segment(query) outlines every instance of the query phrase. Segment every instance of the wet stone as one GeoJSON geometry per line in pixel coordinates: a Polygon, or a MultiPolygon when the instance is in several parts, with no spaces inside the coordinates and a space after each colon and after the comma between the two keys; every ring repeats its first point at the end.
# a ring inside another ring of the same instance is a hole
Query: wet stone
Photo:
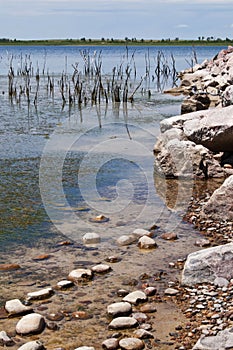
{"type": "Polygon", "coordinates": [[[178,294],[179,292],[179,290],[172,288],[168,288],[165,290],[165,294],[167,295],[174,296],[178,294]]]}
{"type": "Polygon", "coordinates": [[[45,348],[42,343],[38,340],[34,341],[31,341],[26,343],[18,348],[18,350],[45,350],[45,348]]]}
{"type": "Polygon", "coordinates": [[[132,314],[132,318],[133,317],[140,323],[145,323],[148,319],[148,317],[145,313],[141,312],[135,312],[132,314]]]}
{"type": "Polygon", "coordinates": [[[173,232],[168,232],[170,233],[165,233],[160,236],[162,239],[167,240],[177,240],[178,238],[177,234],[173,232]]]}
{"type": "Polygon", "coordinates": [[[124,289],[121,289],[117,291],[117,295],[120,297],[123,297],[129,294],[129,292],[128,291],[124,289]]]}
{"type": "Polygon", "coordinates": [[[6,301],[5,306],[6,311],[11,315],[17,315],[29,312],[30,312],[34,309],[30,306],[26,306],[18,299],[11,299],[13,300],[6,301]]]}
{"type": "Polygon", "coordinates": [[[83,236],[83,240],[84,244],[96,244],[100,243],[101,239],[99,234],[92,232],[88,233],[87,233],[83,236]]]}
{"type": "Polygon", "coordinates": [[[157,245],[155,241],[151,238],[147,236],[145,236],[141,237],[138,241],[138,247],[141,249],[152,249],[157,247],[157,245]]]}
{"type": "Polygon", "coordinates": [[[147,339],[154,338],[153,334],[150,332],[144,329],[138,329],[133,332],[133,333],[136,338],[143,339],[147,339]]]}
{"type": "Polygon", "coordinates": [[[157,290],[155,287],[146,287],[144,291],[147,296],[152,296],[156,294],[157,290]]]}
{"type": "Polygon", "coordinates": [[[149,231],[144,229],[136,229],[133,231],[133,235],[137,236],[139,238],[143,236],[150,236],[153,234],[149,231]]]}
{"type": "Polygon", "coordinates": [[[14,345],[14,341],[9,337],[5,331],[1,331],[0,334],[0,345],[3,346],[10,346],[14,345]]]}
{"type": "Polygon", "coordinates": [[[144,313],[153,313],[157,311],[156,307],[154,306],[156,305],[150,304],[145,304],[140,307],[140,311],[144,313]]]}
{"type": "Polygon", "coordinates": [[[62,280],[57,283],[57,287],[60,289],[64,289],[72,287],[74,285],[72,281],[66,280],[62,280]]]}
{"type": "Polygon", "coordinates": [[[7,271],[16,270],[21,268],[19,264],[0,264],[0,271],[7,271]]]}
{"type": "Polygon", "coordinates": [[[108,350],[117,350],[119,346],[119,340],[115,338],[110,338],[106,340],[102,343],[102,345],[103,349],[108,350]]]}
{"type": "Polygon", "coordinates": [[[96,273],[106,273],[110,271],[111,271],[111,267],[109,265],[103,264],[98,264],[91,268],[92,271],[96,273]]]}
{"type": "Polygon", "coordinates": [[[81,269],[76,269],[70,272],[68,276],[68,279],[74,282],[77,282],[81,280],[87,279],[91,279],[93,275],[92,271],[89,269],[85,269],[79,268],[81,269]]]}
{"type": "Polygon", "coordinates": [[[65,316],[61,313],[51,313],[46,315],[46,319],[50,320],[51,321],[61,321],[64,317],[65,316]]]}
{"type": "Polygon", "coordinates": [[[123,298],[123,301],[125,301],[135,305],[141,302],[143,302],[147,301],[147,297],[145,293],[141,291],[135,291],[133,292],[132,292],[127,295],[123,298]]]}
{"type": "Polygon", "coordinates": [[[121,349],[126,350],[139,350],[144,348],[144,346],[145,346],[143,341],[137,338],[124,338],[120,340],[119,344],[121,348],[121,349]]]}
{"type": "Polygon", "coordinates": [[[34,313],[22,317],[21,320],[19,320],[16,326],[16,331],[18,334],[25,335],[29,334],[40,333],[44,330],[45,326],[45,322],[43,316],[39,315],[41,314],[34,313]]]}
{"type": "Polygon", "coordinates": [[[29,292],[27,295],[27,299],[30,300],[43,299],[48,298],[54,294],[52,293],[54,293],[52,288],[50,287],[48,288],[47,288],[37,291],[33,292],[29,292]]]}
{"type": "Polygon", "coordinates": [[[79,347],[73,350],[95,350],[95,348],[93,347],[86,346],[83,346],[79,347]]]}
{"type": "Polygon", "coordinates": [[[136,237],[133,235],[124,235],[120,236],[117,240],[117,244],[121,246],[129,245],[136,242],[137,241],[137,237],[136,237]]]}
{"type": "Polygon", "coordinates": [[[132,317],[118,317],[114,319],[113,319],[109,325],[109,328],[112,329],[122,329],[133,328],[138,326],[138,323],[136,319],[132,317]]]}
{"type": "Polygon", "coordinates": [[[131,304],[127,302],[117,302],[108,306],[107,311],[108,315],[112,316],[113,317],[121,316],[125,316],[130,314],[132,310],[131,304]]]}

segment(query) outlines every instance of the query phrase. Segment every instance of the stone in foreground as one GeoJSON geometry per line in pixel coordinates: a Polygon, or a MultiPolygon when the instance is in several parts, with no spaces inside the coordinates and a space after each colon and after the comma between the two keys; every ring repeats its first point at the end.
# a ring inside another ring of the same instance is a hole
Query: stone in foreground
{"type": "Polygon", "coordinates": [[[143,236],[139,239],[138,244],[139,248],[144,249],[152,249],[157,247],[157,245],[155,241],[151,238],[147,236],[143,236]]]}
{"type": "Polygon", "coordinates": [[[31,341],[26,343],[18,348],[18,350],[45,350],[45,348],[41,342],[37,340],[35,341],[31,341]]]}
{"type": "Polygon", "coordinates": [[[117,350],[119,347],[119,340],[115,338],[108,338],[110,339],[106,339],[102,344],[103,349],[108,350],[117,350]]]}
{"type": "Polygon", "coordinates": [[[120,340],[119,344],[121,349],[128,350],[140,350],[144,348],[144,346],[145,346],[143,341],[137,338],[124,338],[120,340]]]}
{"type": "Polygon", "coordinates": [[[132,307],[130,303],[126,302],[117,302],[108,306],[107,311],[108,315],[109,315],[113,317],[120,316],[126,316],[130,314],[132,310],[132,307]]]}
{"type": "Polygon", "coordinates": [[[136,291],[132,292],[127,295],[123,298],[123,301],[125,301],[135,305],[139,303],[139,302],[143,302],[147,301],[147,297],[145,293],[141,291],[136,291]]]}
{"type": "Polygon", "coordinates": [[[24,316],[17,324],[16,327],[16,331],[17,333],[22,335],[35,334],[41,333],[44,330],[45,326],[45,322],[44,317],[39,314],[35,313],[24,316]]]}
{"type": "Polygon", "coordinates": [[[233,328],[229,328],[231,329],[226,329],[220,332],[215,336],[208,336],[202,337],[199,339],[195,345],[192,350],[219,350],[232,349],[233,347],[233,328]]]}
{"type": "Polygon", "coordinates": [[[26,306],[18,299],[11,299],[13,300],[6,301],[5,306],[6,311],[12,316],[13,315],[17,315],[25,313],[30,312],[33,310],[31,306],[26,306]]]}
{"type": "Polygon", "coordinates": [[[118,317],[114,319],[113,319],[109,325],[109,329],[124,329],[133,328],[138,326],[138,323],[136,319],[132,317],[118,317]]]}

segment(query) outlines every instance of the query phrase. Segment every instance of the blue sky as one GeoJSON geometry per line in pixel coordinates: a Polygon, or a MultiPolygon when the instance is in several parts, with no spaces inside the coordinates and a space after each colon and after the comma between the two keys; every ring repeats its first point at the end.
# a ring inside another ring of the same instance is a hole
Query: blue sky
{"type": "Polygon", "coordinates": [[[21,39],[31,39],[82,38],[123,38],[127,37],[141,39],[160,39],[165,38],[196,39],[200,36],[208,37],[233,38],[233,0],[110,0],[14,0],[0,0],[0,38],[21,39]]]}

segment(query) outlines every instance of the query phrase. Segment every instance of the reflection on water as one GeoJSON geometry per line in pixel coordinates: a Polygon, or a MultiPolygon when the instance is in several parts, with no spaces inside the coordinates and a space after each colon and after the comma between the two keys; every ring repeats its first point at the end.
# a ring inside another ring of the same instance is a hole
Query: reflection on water
{"type": "MultiPolygon", "coordinates": [[[[180,105],[182,98],[159,94],[156,89],[156,82],[148,79],[146,88],[151,90],[151,95],[145,92],[145,86],[134,95],[134,103],[120,104],[114,103],[80,106],[76,103],[71,106],[68,103],[62,108],[59,80],[63,71],[67,70],[66,74],[71,74],[73,63],[77,61],[78,48],[48,48],[45,56],[44,48],[29,48],[11,47],[16,65],[21,64],[26,49],[31,51],[31,59],[38,63],[39,67],[44,66],[46,56],[46,67],[54,81],[56,89],[53,95],[48,89],[48,76],[41,76],[37,104],[31,100],[29,105],[25,94],[20,97],[19,92],[13,100],[9,98],[7,91],[9,59],[1,46],[0,50],[2,58],[0,70],[0,82],[1,86],[0,103],[0,169],[1,173],[0,194],[0,240],[1,244],[0,248],[3,253],[7,244],[8,249],[15,244],[34,244],[40,239],[51,238],[54,234],[66,234],[73,230],[83,232],[90,229],[100,231],[100,226],[90,226],[89,218],[102,213],[110,217],[106,239],[120,233],[118,222],[127,223],[129,228],[147,227],[155,223],[166,225],[174,219],[164,205],[164,200],[170,209],[179,209],[185,205],[190,186],[167,182],[158,178],[153,179],[153,147],[159,132],[159,123],[163,118],[180,113],[180,105]],[[46,165],[48,169],[41,174],[40,170],[46,165]],[[61,169],[56,168],[61,161],[61,169]],[[65,65],[64,55],[68,57],[65,65]]],[[[116,62],[122,62],[124,48],[110,48],[103,48],[103,65],[105,73],[109,73],[116,62]]],[[[184,68],[188,48],[174,48],[179,70],[184,68]]],[[[136,48],[139,54],[138,67],[138,80],[145,67],[145,48],[136,48]]],[[[14,83],[18,92],[23,78],[15,76],[14,83]]],[[[35,96],[36,82],[34,74],[32,86],[31,97],[35,96]]],[[[220,49],[209,49],[207,57],[220,49]]],[[[158,53],[155,48],[151,58],[158,53]]],[[[68,95],[68,83],[65,88],[68,95]]]]}

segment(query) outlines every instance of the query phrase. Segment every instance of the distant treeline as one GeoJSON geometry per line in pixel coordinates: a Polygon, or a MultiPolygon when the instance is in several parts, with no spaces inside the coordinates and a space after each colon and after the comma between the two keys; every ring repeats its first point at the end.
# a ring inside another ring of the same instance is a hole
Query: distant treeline
{"type": "Polygon", "coordinates": [[[183,40],[178,38],[172,39],[169,38],[157,40],[153,39],[144,39],[130,38],[126,37],[123,39],[104,38],[98,39],[90,39],[83,37],[79,39],[59,39],[37,40],[20,40],[16,39],[0,38],[0,45],[128,45],[165,45],[233,45],[233,39],[227,38],[223,39],[219,38],[209,37],[206,38],[202,36],[195,40],[183,40]]]}

